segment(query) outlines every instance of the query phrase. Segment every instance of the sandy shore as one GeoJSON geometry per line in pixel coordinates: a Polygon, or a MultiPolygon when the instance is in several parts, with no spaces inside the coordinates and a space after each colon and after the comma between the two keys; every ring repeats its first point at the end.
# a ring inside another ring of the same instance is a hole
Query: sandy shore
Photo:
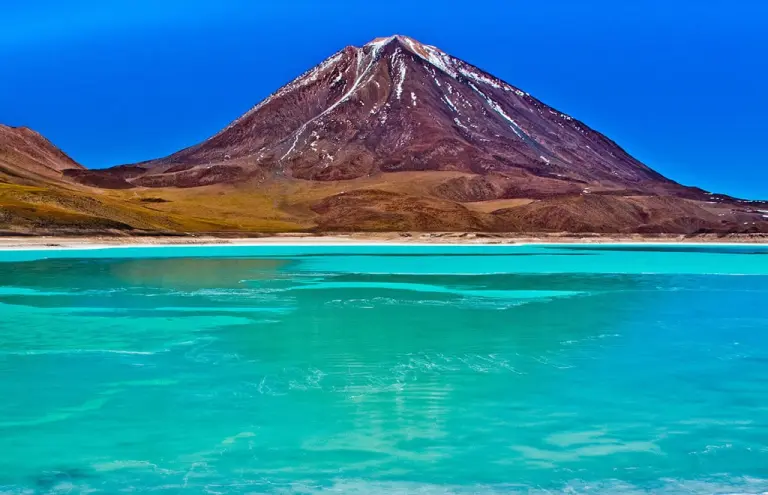
{"type": "Polygon", "coordinates": [[[735,234],[726,236],[706,235],[691,236],[671,235],[603,235],[542,234],[538,235],[482,233],[354,233],[325,235],[309,234],[280,234],[251,237],[183,236],[73,236],[69,237],[55,236],[0,236],[0,249],[73,248],[94,248],[120,246],[208,245],[270,245],[287,244],[304,245],[359,244],[449,244],[454,245],[566,243],[625,243],[738,244],[768,244],[768,234],[735,234]]]}

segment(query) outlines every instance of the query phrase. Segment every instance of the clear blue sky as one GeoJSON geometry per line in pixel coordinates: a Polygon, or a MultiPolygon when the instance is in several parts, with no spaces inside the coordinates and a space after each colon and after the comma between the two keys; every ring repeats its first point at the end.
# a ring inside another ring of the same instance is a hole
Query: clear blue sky
{"type": "Polygon", "coordinates": [[[244,0],[29,0],[0,2],[0,123],[29,126],[41,132],[84,165],[96,168],[163,156],[208,137],[283,84],[347,44],[361,45],[375,37],[401,33],[437,46],[492,73],[608,135],[645,163],[680,182],[749,198],[768,198],[768,0],[485,0],[481,2],[438,1],[244,0]]]}

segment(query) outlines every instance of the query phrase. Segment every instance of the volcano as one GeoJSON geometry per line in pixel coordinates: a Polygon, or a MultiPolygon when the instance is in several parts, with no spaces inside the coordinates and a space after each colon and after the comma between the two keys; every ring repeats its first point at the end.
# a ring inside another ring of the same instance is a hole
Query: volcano
{"type": "Polygon", "coordinates": [[[88,170],[71,163],[59,168],[64,181],[96,191],[125,191],[117,197],[150,202],[140,207],[172,216],[177,224],[187,225],[186,219],[220,230],[270,230],[501,231],[505,232],[538,231],[645,233],[750,232],[768,230],[763,205],[680,185],[638,161],[610,139],[579,120],[541,102],[529,93],[437,48],[404,36],[397,35],[373,40],[361,47],[347,46],[275,92],[207,140],[163,158],[101,170],[88,170]]]}
{"type": "MultiPolygon", "coordinates": [[[[458,171],[481,176],[507,175],[552,180],[541,182],[542,193],[550,194],[582,191],[586,187],[654,192],[663,189],[676,189],[676,184],[637,161],[612,141],[581,122],[545,104],[524,91],[442,51],[400,35],[374,40],[362,47],[346,47],[271,95],[210,139],[165,158],[143,163],[130,172],[120,169],[132,184],[148,186],[191,186],[234,180],[250,175],[270,174],[316,181],[348,180],[375,174],[408,171],[458,171]]],[[[500,177],[464,188],[465,199],[485,199],[513,194],[514,181],[500,177]]]]}

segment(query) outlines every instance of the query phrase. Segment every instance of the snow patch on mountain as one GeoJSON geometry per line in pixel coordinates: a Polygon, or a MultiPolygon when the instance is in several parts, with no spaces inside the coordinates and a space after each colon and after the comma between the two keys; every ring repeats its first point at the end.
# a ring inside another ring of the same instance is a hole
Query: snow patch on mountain
{"type": "Polygon", "coordinates": [[[405,80],[407,69],[406,65],[404,61],[401,57],[396,57],[394,62],[397,73],[397,77],[395,91],[398,100],[400,100],[402,95],[403,89],[403,85],[405,80]]]}
{"type": "Polygon", "coordinates": [[[496,89],[502,89],[502,85],[496,80],[488,77],[482,74],[460,67],[459,70],[462,76],[473,80],[476,82],[488,85],[496,89]]]}
{"type": "Polygon", "coordinates": [[[519,125],[504,111],[498,103],[486,95],[481,91],[473,83],[469,83],[470,87],[486,100],[489,106],[499,115],[505,120],[507,121],[510,127],[516,135],[522,139],[523,137],[523,132],[519,125]]]}
{"type": "Polygon", "coordinates": [[[446,102],[451,109],[456,113],[459,113],[459,111],[452,101],[447,97],[449,96],[444,95],[443,97],[446,102]]]}

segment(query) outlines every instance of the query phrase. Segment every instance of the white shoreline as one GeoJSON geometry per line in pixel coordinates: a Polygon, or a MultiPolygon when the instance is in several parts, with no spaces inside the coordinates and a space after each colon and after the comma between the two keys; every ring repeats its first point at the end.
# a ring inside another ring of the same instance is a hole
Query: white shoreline
{"type": "Polygon", "coordinates": [[[133,238],[116,238],[114,243],[73,238],[48,238],[42,237],[0,238],[0,252],[31,251],[85,251],[139,248],[200,248],[223,247],[333,247],[341,248],[353,246],[364,247],[452,247],[457,248],[490,247],[589,246],[630,246],[737,247],[741,246],[768,247],[768,242],[753,241],[734,242],[667,240],[624,240],[592,238],[583,239],[573,238],[528,239],[498,238],[467,239],[463,242],[452,242],[447,239],[443,243],[439,237],[430,242],[377,239],[326,237],[318,236],[297,237],[288,241],[285,237],[276,236],[250,239],[242,239],[190,238],[191,242],[174,242],[170,239],[152,238],[160,241],[152,243],[142,242],[132,243],[131,240],[142,241],[147,239],[133,238]]]}

